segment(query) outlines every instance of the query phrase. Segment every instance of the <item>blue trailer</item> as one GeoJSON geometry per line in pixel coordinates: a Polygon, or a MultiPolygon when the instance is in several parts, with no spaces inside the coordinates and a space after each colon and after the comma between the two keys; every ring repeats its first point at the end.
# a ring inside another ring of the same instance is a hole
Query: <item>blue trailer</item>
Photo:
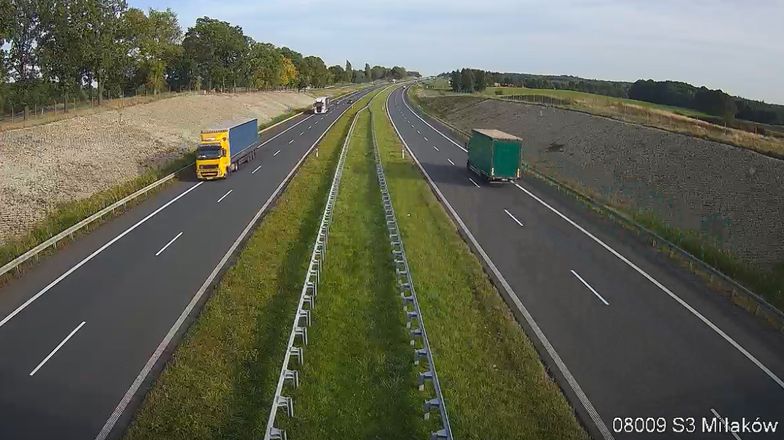
{"type": "Polygon", "coordinates": [[[255,158],[256,150],[260,147],[257,118],[240,120],[236,122],[220,124],[214,128],[202,130],[201,135],[201,141],[197,150],[196,169],[197,179],[214,179],[227,177],[228,173],[237,170],[242,163],[246,163],[255,158]]]}

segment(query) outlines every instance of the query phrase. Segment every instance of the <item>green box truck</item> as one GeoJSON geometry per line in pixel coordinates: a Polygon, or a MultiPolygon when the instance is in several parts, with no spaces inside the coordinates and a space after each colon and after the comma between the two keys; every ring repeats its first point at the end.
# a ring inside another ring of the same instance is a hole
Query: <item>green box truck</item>
{"type": "Polygon", "coordinates": [[[467,144],[468,156],[467,167],[471,171],[485,177],[490,181],[510,181],[519,179],[522,156],[522,140],[518,137],[496,129],[473,129],[471,138],[467,144]]]}

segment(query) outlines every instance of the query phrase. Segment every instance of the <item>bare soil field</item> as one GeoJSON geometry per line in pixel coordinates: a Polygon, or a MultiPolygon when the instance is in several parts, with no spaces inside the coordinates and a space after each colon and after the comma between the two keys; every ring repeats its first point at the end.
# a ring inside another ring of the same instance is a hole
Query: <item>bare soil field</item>
{"type": "Polygon", "coordinates": [[[28,128],[0,132],[0,244],[6,239],[25,232],[51,209],[61,202],[85,198],[97,192],[136,177],[152,167],[159,167],[193,149],[199,132],[205,126],[240,117],[256,117],[263,123],[290,110],[311,105],[314,99],[309,94],[292,92],[261,92],[257,93],[207,95],[185,95],[116,110],[110,110],[28,128]]]}
{"type": "Polygon", "coordinates": [[[600,197],[623,205],[638,212],[648,212],[677,228],[699,232],[742,260],[765,269],[784,269],[784,161],[741,148],[579,112],[543,106],[470,97],[420,97],[426,107],[459,129],[468,131],[473,128],[496,128],[520,136],[524,141],[524,159],[535,168],[564,182],[577,185],[600,197]]]}

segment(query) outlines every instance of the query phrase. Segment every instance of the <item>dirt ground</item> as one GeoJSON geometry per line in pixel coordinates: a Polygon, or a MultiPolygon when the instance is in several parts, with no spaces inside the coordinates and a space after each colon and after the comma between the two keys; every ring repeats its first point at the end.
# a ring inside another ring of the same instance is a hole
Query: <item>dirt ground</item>
{"type": "Polygon", "coordinates": [[[7,238],[24,232],[58,203],[87,197],[98,191],[134,178],[151,167],[158,167],[194,148],[200,130],[205,126],[240,117],[256,117],[263,123],[292,109],[312,105],[313,99],[309,94],[292,92],[260,92],[258,93],[211,95],[187,95],[134,106],[117,111],[113,110],[64,120],[29,128],[0,132],[0,243],[7,238]]]}
{"type": "Polygon", "coordinates": [[[433,106],[446,120],[462,130],[474,128],[497,128],[524,138],[525,160],[543,172],[564,181],[578,184],[606,199],[617,201],[634,209],[647,211],[678,228],[700,232],[714,239],[718,245],[750,263],[769,269],[784,262],[784,161],[732,146],[577,112],[541,106],[464,97],[425,98],[427,107],[433,106]]]}

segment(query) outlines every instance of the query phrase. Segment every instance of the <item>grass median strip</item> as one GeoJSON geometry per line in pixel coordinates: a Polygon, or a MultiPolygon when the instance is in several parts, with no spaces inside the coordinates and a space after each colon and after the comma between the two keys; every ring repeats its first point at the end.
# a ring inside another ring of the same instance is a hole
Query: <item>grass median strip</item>
{"type": "Polygon", "coordinates": [[[303,164],[277,202],[251,237],[232,268],[228,270],[141,406],[126,435],[126,439],[257,439],[263,436],[291,320],[296,307],[302,280],[341,146],[353,115],[363,105],[361,100],[340,119],[320,143],[320,154],[310,156],[303,164]]]}
{"type": "Polygon", "coordinates": [[[454,226],[414,164],[400,155],[401,144],[388,119],[384,108],[387,91],[372,101],[371,110],[375,112],[375,129],[389,188],[406,248],[407,255],[428,330],[455,437],[461,439],[581,439],[587,437],[559,388],[547,374],[536,351],[483,271],[479,262],[457,233],[454,226]]]}
{"type": "Polygon", "coordinates": [[[359,116],[349,147],[340,192],[336,204],[320,291],[309,336],[305,362],[300,371],[301,386],[293,393],[296,417],[285,426],[290,439],[370,439],[374,438],[395,439],[427,438],[426,423],[422,417],[420,396],[416,388],[416,376],[397,289],[376,176],[370,134],[369,112],[363,111],[359,116]]]}

